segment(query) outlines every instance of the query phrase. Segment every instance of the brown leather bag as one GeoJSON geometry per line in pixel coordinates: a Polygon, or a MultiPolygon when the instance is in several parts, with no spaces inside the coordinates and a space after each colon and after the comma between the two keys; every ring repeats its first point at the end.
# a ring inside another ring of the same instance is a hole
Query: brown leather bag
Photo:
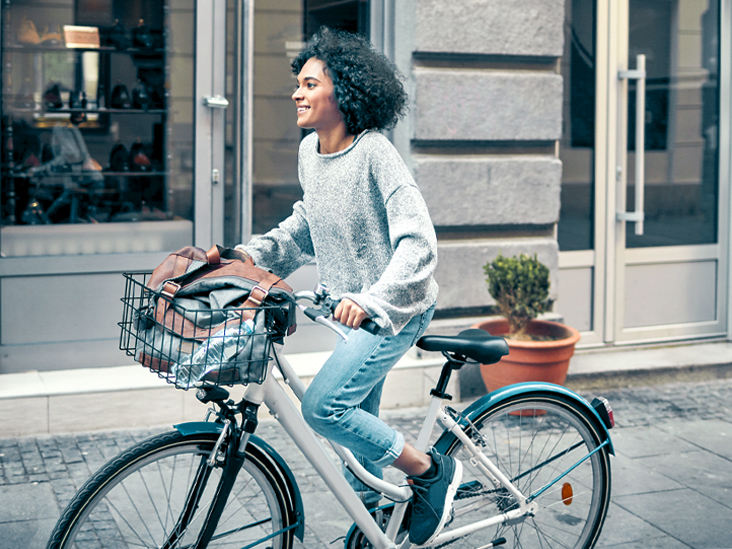
{"type": "Polygon", "coordinates": [[[154,270],[145,285],[152,293],[150,303],[139,310],[136,319],[136,360],[152,370],[175,376],[177,385],[187,388],[203,380],[226,384],[260,382],[264,379],[271,339],[292,333],[295,328],[294,303],[291,296],[293,290],[284,281],[269,271],[256,267],[251,257],[239,250],[215,246],[207,252],[197,247],[186,247],[172,254],[154,270]],[[228,351],[221,351],[220,346],[226,344],[228,351]]]}

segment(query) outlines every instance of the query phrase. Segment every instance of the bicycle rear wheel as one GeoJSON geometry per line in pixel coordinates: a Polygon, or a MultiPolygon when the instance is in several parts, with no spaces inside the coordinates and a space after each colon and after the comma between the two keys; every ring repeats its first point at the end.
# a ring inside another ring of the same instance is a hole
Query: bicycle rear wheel
{"type": "MultiPolygon", "coordinates": [[[[48,549],[141,547],[146,548],[173,548],[194,547],[220,480],[222,471],[221,463],[211,468],[205,463],[218,437],[215,433],[183,435],[176,430],[150,438],[131,448],[110,462],[92,476],[71,501],[59,520],[48,544],[48,549]]],[[[290,549],[293,541],[293,529],[288,529],[295,520],[286,486],[276,466],[257,448],[249,443],[245,459],[208,548],[242,548],[266,539],[266,546],[275,549],[290,549]]]]}
{"type": "MultiPolygon", "coordinates": [[[[473,440],[482,439],[485,443],[484,454],[528,497],[536,493],[598,447],[602,439],[600,428],[591,412],[572,400],[549,393],[533,392],[511,397],[479,413],[473,422],[481,436],[473,435],[473,440]]],[[[502,525],[481,530],[454,543],[454,547],[481,547],[499,538],[506,538],[506,547],[537,548],[590,548],[595,545],[604,521],[609,503],[611,479],[608,450],[605,446],[533,500],[540,505],[536,515],[509,525],[502,525]]],[[[454,503],[455,517],[449,529],[478,521],[510,509],[517,502],[504,488],[498,489],[470,462],[470,455],[461,443],[456,440],[443,452],[460,460],[464,466],[463,483],[454,503]]]]}

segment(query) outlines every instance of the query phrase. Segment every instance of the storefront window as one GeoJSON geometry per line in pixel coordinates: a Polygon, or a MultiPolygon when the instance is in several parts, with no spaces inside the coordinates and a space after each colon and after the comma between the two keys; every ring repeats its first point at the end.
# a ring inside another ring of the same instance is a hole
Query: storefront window
{"type": "Polygon", "coordinates": [[[13,0],[2,5],[2,179],[0,199],[0,250],[5,257],[162,251],[178,248],[191,242],[193,225],[193,143],[194,3],[176,0],[165,3],[150,0],[131,3],[120,0],[79,0],[58,5],[29,0],[13,0]]]}

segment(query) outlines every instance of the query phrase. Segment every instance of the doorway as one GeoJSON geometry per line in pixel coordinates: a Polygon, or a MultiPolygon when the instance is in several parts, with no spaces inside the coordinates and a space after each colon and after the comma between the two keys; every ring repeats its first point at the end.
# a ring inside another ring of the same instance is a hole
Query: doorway
{"type": "Polygon", "coordinates": [[[720,63],[720,2],[684,0],[624,0],[620,2],[567,0],[565,15],[565,50],[561,65],[565,81],[564,126],[559,155],[563,163],[562,202],[558,232],[560,252],[560,297],[555,309],[583,333],[584,345],[627,344],[726,336],[727,278],[728,177],[720,160],[720,142],[729,132],[729,124],[720,118],[720,88],[730,76],[720,63]]]}

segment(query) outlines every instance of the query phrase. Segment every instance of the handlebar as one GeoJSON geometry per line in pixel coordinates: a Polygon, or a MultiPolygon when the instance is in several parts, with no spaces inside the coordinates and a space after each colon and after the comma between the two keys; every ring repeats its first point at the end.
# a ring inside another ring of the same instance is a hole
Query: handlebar
{"type": "MultiPolygon", "coordinates": [[[[348,337],[339,326],[337,323],[329,319],[341,301],[332,298],[324,286],[320,285],[313,291],[298,291],[294,293],[295,301],[297,305],[303,312],[310,319],[329,328],[347,341],[348,337]],[[308,307],[299,302],[303,300],[309,300],[314,306],[308,307]]],[[[372,334],[377,335],[381,329],[372,319],[365,319],[359,327],[372,334]]]]}

